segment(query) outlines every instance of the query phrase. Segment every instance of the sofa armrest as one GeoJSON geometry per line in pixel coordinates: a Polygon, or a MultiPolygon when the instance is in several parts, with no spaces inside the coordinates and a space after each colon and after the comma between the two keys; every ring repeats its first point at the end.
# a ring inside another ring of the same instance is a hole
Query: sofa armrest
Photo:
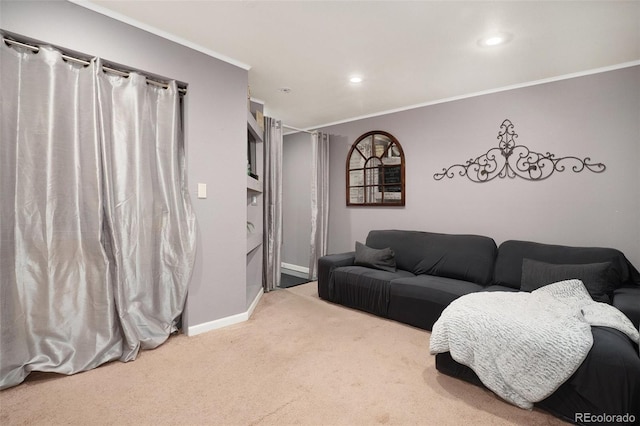
{"type": "Polygon", "coordinates": [[[333,289],[332,280],[332,273],[335,268],[343,266],[350,266],[354,264],[355,258],[355,251],[343,253],[327,255],[322,257],[318,260],[318,291],[319,297],[323,299],[332,300],[332,287],[333,289]]]}
{"type": "Polygon", "coordinates": [[[640,287],[622,287],[615,290],[613,296],[613,306],[621,311],[629,318],[636,328],[639,328],[640,324],[640,287]]]}

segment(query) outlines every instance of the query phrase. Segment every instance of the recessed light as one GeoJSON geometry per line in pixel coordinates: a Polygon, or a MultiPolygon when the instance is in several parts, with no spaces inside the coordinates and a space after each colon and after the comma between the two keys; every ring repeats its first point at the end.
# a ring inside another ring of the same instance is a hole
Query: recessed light
{"type": "Polygon", "coordinates": [[[504,39],[503,37],[499,36],[493,36],[484,40],[484,44],[488,46],[492,46],[497,45],[503,43],[504,39]]]}
{"type": "Polygon", "coordinates": [[[360,76],[353,76],[348,80],[352,83],[361,83],[363,80],[364,79],[360,76]]]}
{"type": "Polygon", "coordinates": [[[506,33],[496,33],[480,39],[478,42],[479,45],[485,47],[491,47],[501,45],[506,43],[510,41],[513,35],[506,33]]]}
{"type": "Polygon", "coordinates": [[[288,87],[283,87],[278,89],[281,93],[288,94],[292,92],[292,89],[288,87]]]}

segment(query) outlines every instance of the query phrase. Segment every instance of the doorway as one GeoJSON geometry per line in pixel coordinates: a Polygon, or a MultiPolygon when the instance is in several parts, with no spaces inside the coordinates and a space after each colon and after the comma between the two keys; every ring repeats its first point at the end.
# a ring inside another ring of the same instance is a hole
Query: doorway
{"type": "Polygon", "coordinates": [[[283,136],[282,187],[282,213],[283,219],[281,261],[281,280],[280,287],[285,288],[309,282],[310,245],[311,241],[311,198],[310,189],[311,185],[312,153],[311,135],[303,132],[297,132],[283,136]]]}

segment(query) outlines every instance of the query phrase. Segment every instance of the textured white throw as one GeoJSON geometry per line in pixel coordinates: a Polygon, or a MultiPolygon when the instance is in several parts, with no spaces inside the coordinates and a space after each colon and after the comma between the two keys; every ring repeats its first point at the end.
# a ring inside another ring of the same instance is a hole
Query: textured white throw
{"type": "Polygon", "coordinates": [[[625,333],[637,344],[640,335],[631,322],[622,312],[610,305],[593,301],[580,280],[567,280],[544,286],[530,293],[522,292],[485,292],[468,294],[453,301],[444,311],[433,327],[430,342],[430,354],[449,352],[454,360],[473,369],[485,386],[504,399],[521,408],[531,409],[534,402],[540,401],[550,395],[576,371],[587,355],[593,343],[591,325],[612,327],[625,333]]]}

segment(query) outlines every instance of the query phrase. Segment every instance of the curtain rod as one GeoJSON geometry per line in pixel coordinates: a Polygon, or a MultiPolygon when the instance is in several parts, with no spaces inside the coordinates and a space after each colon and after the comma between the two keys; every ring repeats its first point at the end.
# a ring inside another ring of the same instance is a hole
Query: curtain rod
{"type": "Polygon", "coordinates": [[[310,131],[297,128],[284,124],[282,124],[282,127],[301,132],[304,132],[310,134],[315,134],[318,132],[316,131],[310,131]]]}
{"type": "MultiPolygon", "coordinates": [[[[26,48],[36,53],[41,49],[37,46],[36,46],[10,39],[3,36],[3,41],[9,45],[15,45],[26,48]]],[[[90,64],[90,62],[83,59],[73,57],[60,52],[63,59],[86,66],[90,64]]],[[[120,76],[127,77],[129,76],[130,72],[120,70],[102,65],[103,70],[120,76]]],[[[166,89],[169,87],[168,84],[151,79],[149,76],[144,76],[149,84],[166,89]]],[[[186,94],[187,90],[183,87],[178,87],[178,91],[182,94],[186,94]]]]}

